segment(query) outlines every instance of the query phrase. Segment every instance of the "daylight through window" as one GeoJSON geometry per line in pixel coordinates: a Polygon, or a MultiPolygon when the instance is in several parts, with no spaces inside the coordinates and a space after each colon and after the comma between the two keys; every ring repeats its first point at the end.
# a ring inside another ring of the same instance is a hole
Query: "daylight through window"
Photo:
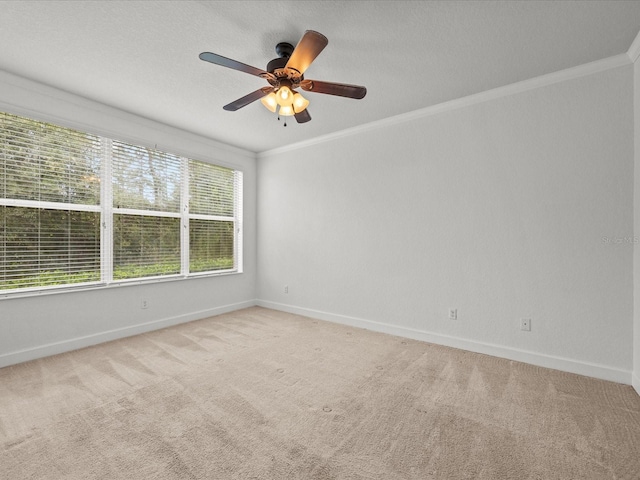
{"type": "Polygon", "coordinates": [[[133,280],[187,276],[242,271],[242,172],[182,157],[0,112],[0,292],[8,293],[74,286],[108,284],[133,280]]]}

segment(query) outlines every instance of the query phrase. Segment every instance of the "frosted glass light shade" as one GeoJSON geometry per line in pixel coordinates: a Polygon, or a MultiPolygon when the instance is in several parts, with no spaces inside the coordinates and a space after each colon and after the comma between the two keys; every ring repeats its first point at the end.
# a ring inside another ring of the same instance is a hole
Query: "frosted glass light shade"
{"type": "Polygon", "coordinates": [[[266,96],[262,97],[261,101],[264,106],[270,111],[275,113],[276,109],[278,105],[276,98],[276,94],[272,92],[266,96]]]}
{"type": "Polygon", "coordinates": [[[295,113],[299,113],[305,110],[309,104],[309,101],[303,97],[300,93],[295,93],[293,97],[293,105],[292,105],[295,112],[295,113]]]}
{"type": "Polygon", "coordinates": [[[286,85],[280,87],[276,93],[276,99],[277,103],[281,106],[290,106],[293,101],[293,93],[286,85]]]}
{"type": "Polygon", "coordinates": [[[294,114],[294,110],[292,106],[290,105],[284,105],[286,106],[281,106],[279,110],[279,115],[282,116],[293,116],[294,114]]]}

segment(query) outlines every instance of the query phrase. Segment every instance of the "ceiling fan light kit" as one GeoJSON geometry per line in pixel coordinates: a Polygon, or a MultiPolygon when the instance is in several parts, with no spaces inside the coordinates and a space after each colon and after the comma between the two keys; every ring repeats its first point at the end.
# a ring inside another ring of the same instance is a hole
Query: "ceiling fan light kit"
{"type": "Polygon", "coordinates": [[[295,113],[299,113],[305,110],[309,104],[309,101],[302,96],[301,94],[297,93],[296,92],[293,96],[293,101],[292,105],[295,112],[295,113]]]}
{"type": "Polygon", "coordinates": [[[274,113],[275,113],[278,106],[276,95],[273,91],[261,99],[261,103],[269,110],[274,113]]]}
{"type": "Polygon", "coordinates": [[[266,71],[210,52],[202,52],[198,58],[208,62],[254,75],[266,79],[270,85],[257,90],[223,107],[226,111],[235,111],[259,99],[264,106],[273,113],[277,111],[279,116],[295,116],[297,123],[305,123],[312,119],[307,109],[310,102],[294,89],[298,88],[310,92],[339,96],[356,99],[362,99],[366,94],[366,88],[362,86],[335,83],[304,79],[304,73],[318,55],[328,45],[328,40],[324,35],[311,30],[307,30],[296,47],[286,42],[276,44],[276,52],[280,57],[269,61],[266,71]]]}

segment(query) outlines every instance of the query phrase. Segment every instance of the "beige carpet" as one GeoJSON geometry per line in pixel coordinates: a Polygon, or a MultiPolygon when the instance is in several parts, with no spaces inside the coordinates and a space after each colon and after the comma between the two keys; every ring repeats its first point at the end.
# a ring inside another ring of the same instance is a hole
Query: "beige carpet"
{"type": "Polygon", "coordinates": [[[595,479],[640,479],[640,398],[631,387],[387,335],[341,326],[256,307],[37,361],[0,369],[0,478],[10,480],[33,479],[431,479],[595,479]]]}

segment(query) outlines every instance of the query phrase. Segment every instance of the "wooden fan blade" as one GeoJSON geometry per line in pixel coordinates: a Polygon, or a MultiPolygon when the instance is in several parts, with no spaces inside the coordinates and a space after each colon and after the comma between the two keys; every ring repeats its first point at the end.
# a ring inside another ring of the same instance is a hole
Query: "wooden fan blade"
{"type": "Polygon", "coordinates": [[[322,50],[325,48],[328,43],[328,39],[317,31],[307,30],[295,48],[288,61],[285,68],[292,68],[303,74],[322,50]]]}
{"type": "Polygon", "coordinates": [[[235,111],[261,98],[270,93],[274,90],[273,87],[264,87],[260,89],[255,91],[224,106],[223,109],[227,111],[235,111]]]}
{"type": "Polygon", "coordinates": [[[264,78],[268,78],[272,77],[275,78],[272,74],[263,70],[216,54],[209,52],[204,52],[199,55],[200,59],[211,63],[229,68],[247,73],[264,78]]]}
{"type": "Polygon", "coordinates": [[[300,123],[305,123],[311,120],[312,117],[310,115],[307,108],[301,112],[294,115],[297,122],[300,123]]]}
{"type": "Polygon", "coordinates": [[[362,86],[353,85],[319,81],[315,80],[303,80],[299,85],[305,91],[339,96],[356,99],[363,99],[367,92],[366,87],[362,86]]]}

